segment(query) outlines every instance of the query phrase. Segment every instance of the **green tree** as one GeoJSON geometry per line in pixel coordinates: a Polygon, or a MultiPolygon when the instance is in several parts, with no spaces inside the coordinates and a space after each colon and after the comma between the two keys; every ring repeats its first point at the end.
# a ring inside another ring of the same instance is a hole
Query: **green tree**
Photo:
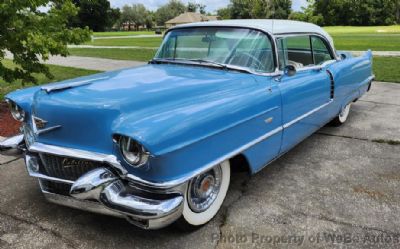
{"type": "Polygon", "coordinates": [[[294,12],[293,12],[289,15],[289,19],[294,20],[302,21],[306,22],[310,22],[321,26],[324,24],[324,17],[320,14],[315,14],[314,7],[314,0],[309,0],[308,2],[308,6],[306,7],[302,7],[302,11],[294,12]]]}
{"type": "Polygon", "coordinates": [[[197,12],[198,6],[199,5],[193,2],[188,2],[187,7],[187,11],[190,12],[197,12]]]}
{"type": "Polygon", "coordinates": [[[147,14],[146,18],[145,23],[147,29],[152,29],[154,26],[154,13],[150,11],[147,14]]]}
{"type": "Polygon", "coordinates": [[[168,3],[162,6],[157,10],[155,15],[156,17],[156,21],[158,25],[164,25],[166,21],[167,21],[185,12],[186,11],[186,7],[181,1],[177,0],[170,0],[168,3]]]}
{"type": "Polygon", "coordinates": [[[52,77],[47,66],[40,63],[40,59],[47,60],[50,55],[59,55],[68,56],[67,44],[77,44],[90,39],[90,32],[87,28],[83,29],[79,28],[68,28],[67,24],[69,19],[76,15],[78,10],[73,3],[69,0],[47,1],[49,0],[31,0],[29,1],[1,1],[0,6],[0,77],[9,83],[21,78],[23,83],[30,82],[37,83],[32,73],[42,73],[51,79],[52,77]],[[16,65],[16,68],[8,68],[4,66],[3,61],[7,50],[13,55],[13,60],[16,65]],[[49,9],[46,13],[40,10],[40,7],[49,5],[49,9]]]}
{"type": "Polygon", "coordinates": [[[222,19],[230,19],[231,17],[231,9],[230,7],[226,7],[224,8],[218,9],[217,11],[217,15],[222,19]]]}
{"type": "Polygon", "coordinates": [[[313,16],[323,16],[323,24],[328,26],[339,25],[389,25],[397,22],[397,10],[398,0],[317,0],[311,1],[314,11],[313,16]]]}
{"type": "Polygon", "coordinates": [[[188,2],[187,6],[186,8],[188,12],[198,12],[202,14],[206,14],[206,9],[205,11],[206,5],[202,4],[200,4],[192,2],[188,2]]]}
{"type": "Polygon", "coordinates": [[[137,29],[141,26],[143,26],[147,24],[149,24],[149,17],[150,13],[143,4],[134,4],[130,6],[128,5],[123,6],[121,14],[121,18],[120,21],[123,25],[124,23],[128,25],[128,30],[131,30],[131,26],[133,26],[137,29]]]}
{"type": "Polygon", "coordinates": [[[219,15],[226,19],[228,13],[232,19],[258,19],[256,18],[265,19],[269,18],[280,19],[287,19],[291,12],[292,0],[231,0],[231,1],[227,8],[222,9],[218,11],[219,15]]]}
{"type": "Polygon", "coordinates": [[[109,0],[73,0],[74,3],[79,9],[78,15],[70,20],[70,25],[74,27],[88,27],[92,30],[97,32],[98,31],[103,31],[112,27],[117,19],[115,19],[115,15],[117,15],[118,10],[111,8],[109,0]]]}

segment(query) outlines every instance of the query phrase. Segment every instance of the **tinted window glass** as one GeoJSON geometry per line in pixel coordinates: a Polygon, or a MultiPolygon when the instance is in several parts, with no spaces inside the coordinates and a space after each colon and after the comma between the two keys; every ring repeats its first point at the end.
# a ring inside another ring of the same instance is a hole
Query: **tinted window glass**
{"type": "Polygon", "coordinates": [[[311,38],[313,50],[314,57],[314,61],[316,65],[319,65],[324,63],[325,62],[333,59],[330,53],[328,48],[321,38],[316,36],[312,36],[311,38]]]}

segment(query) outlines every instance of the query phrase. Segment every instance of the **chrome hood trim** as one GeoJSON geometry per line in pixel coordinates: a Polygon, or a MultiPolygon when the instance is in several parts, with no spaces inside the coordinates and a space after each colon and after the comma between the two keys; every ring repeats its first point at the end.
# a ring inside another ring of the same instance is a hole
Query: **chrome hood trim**
{"type": "Polygon", "coordinates": [[[45,86],[41,87],[41,90],[43,90],[49,93],[53,91],[63,90],[66,89],[73,88],[81,86],[87,85],[95,81],[106,79],[110,78],[108,77],[98,77],[100,78],[96,78],[87,80],[78,81],[76,82],[56,84],[52,84],[45,86]]]}

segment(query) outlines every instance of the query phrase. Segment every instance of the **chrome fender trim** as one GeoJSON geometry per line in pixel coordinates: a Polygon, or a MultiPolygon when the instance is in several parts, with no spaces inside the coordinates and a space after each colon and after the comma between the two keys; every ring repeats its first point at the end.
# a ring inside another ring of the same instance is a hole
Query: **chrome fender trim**
{"type": "Polygon", "coordinates": [[[19,148],[24,142],[24,136],[23,134],[19,134],[19,135],[14,136],[6,139],[0,142],[0,154],[8,156],[16,156],[21,154],[22,150],[19,149],[19,148]]]}

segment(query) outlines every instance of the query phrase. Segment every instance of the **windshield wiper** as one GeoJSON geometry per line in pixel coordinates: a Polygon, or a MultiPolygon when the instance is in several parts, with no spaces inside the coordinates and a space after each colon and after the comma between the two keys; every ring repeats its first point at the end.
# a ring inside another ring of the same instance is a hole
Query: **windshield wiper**
{"type": "Polygon", "coordinates": [[[203,65],[206,64],[216,66],[222,69],[226,69],[238,71],[251,74],[253,72],[248,69],[244,67],[231,65],[221,63],[209,60],[201,59],[193,59],[175,58],[158,58],[150,61],[150,63],[173,63],[190,64],[184,62],[196,62],[203,65]]]}
{"type": "Polygon", "coordinates": [[[201,59],[185,59],[185,60],[193,62],[204,63],[215,65],[220,67],[224,69],[228,68],[227,67],[227,65],[222,63],[217,62],[209,60],[201,59]]]}

